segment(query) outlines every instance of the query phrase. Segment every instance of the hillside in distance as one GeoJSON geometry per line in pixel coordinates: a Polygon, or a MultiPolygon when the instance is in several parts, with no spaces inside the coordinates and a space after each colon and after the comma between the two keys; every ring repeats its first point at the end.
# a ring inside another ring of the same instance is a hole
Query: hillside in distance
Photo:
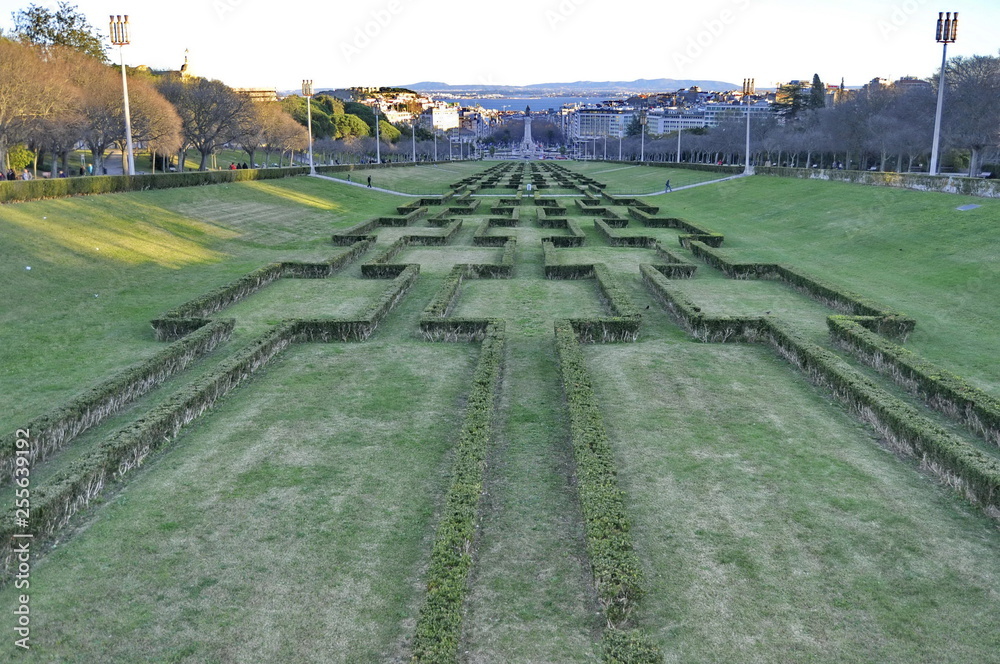
{"type": "Polygon", "coordinates": [[[639,79],[631,81],[583,81],[556,83],[543,83],[520,86],[481,84],[455,85],[439,82],[428,81],[400,86],[416,91],[445,93],[453,95],[461,94],[515,96],[519,95],[538,96],[598,96],[622,93],[642,93],[665,92],[697,86],[705,90],[726,90],[739,89],[739,85],[730,82],[707,80],[658,78],[659,79],[639,79]]]}

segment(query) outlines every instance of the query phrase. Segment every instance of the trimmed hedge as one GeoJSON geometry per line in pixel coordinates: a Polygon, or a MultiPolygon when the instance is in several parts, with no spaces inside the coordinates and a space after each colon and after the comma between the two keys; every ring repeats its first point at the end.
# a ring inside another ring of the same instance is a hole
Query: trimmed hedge
{"type": "MultiPolygon", "coordinates": [[[[230,338],[235,324],[232,320],[214,321],[182,339],[173,343],[148,359],[125,369],[59,407],[33,420],[24,427],[30,431],[27,459],[28,467],[32,467],[63,448],[79,435],[120,411],[128,404],[158,387],[168,378],[181,372],[197,359],[210,352],[230,338]]],[[[0,450],[0,487],[12,476],[15,466],[15,435],[0,450]]]]}
{"type": "Polygon", "coordinates": [[[590,266],[597,283],[602,302],[612,313],[612,317],[601,317],[589,319],[573,319],[569,321],[579,341],[588,343],[633,342],[638,339],[641,316],[625,290],[619,284],[605,264],[599,263],[590,266]]]}
{"type": "Polygon", "coordinates": [[[701,242],[693,241],[689,245],[693,254],[708,264],[721,270],[729,277],[739,279],[779,279],[824,304],[859,318],[859,322],[879,333],[905,339],[915,327],[915,320],[884,306],[868,297],[842,289],[830,283],[811,276],[795,268],[780,264],[752,263],[736,263],[701,242]]]}
{"type": "Polygon", "coordinates": [[[601,219],[595,219],[595,228],[600,235],[605,239],[609,246],[618,247],[626,247],[649,248],[654,247],[660,243],[656,238],[648,236],[640,236],[620,235],[613,230],[608,223],[601,219]]]}
{"type": "Polygon", "coordinates": [[[353,242],[349,250],[322,263],[308,263],[294,262],[272,263],[257,269],[227,284],[212,290],[164,313],[161,317],[151,321],[155,338],[160,341],[176,340],[208,323],[207,317],[236,303],[281,278],[321,278],[330,276],[352,262],[368,250],[375,243],[371,237],[353,242]]]}
{"type": "Polygon", "coordinates": [[[427,593],[417,619],[412,648],[412,661],[425,664],[450,664],[456,661],[461,630],[462,612],[472,560],[472,551],[484,480],[487,451],[492,433],[494,409],[504,365],[505,331],[503,320],[489,321],[467,403],[465,418],[456,449],[452,470],[452,482],[447,495],[442,520],[437,529],[427,579],[427,593]]]}
{"type": "Polygon", "coordinates": [[[308,175],[309,170],[306,166],[275,169],[247,169],[212,171],[192,171],[177,173],[163,173],[128,176],[124,175],[92,176],[0,182],[0,203],[6,203],[72,196],[154,190],[260,180],[277,179],[294,176],[308,175]]]}
{"type": "Polygon", "coordinates": [[[540,221],[539,226],[570,230],[570,235],[566,236],[551,236],[542,238],[543,243],[548,242],[558,247],[579,247],[585,244],[586,236],[576,220],[572,219],[557,218],[540,221]]]}
{"type": "Polygon", "coordinates": [[[660,664],[664,661],[662,652],[649,635],[639,630],[632,629],[628,630],[606,629],[602,639],[602,661],[606,664],[660,664]]]}
{"type": "Polygon", "coordinates": [[[829,316],[828,326],[833,339],[861,360],[881,373],[887,375],[910,392],[919,396],[931,407],[960,421],[973,432],[992,444],[1000,446],[1000,401],[972,385],[962,378],[943,369],[916,354],[869,330],[858,320],[842,316],[829,316]]]}
{"type": "Polygon", "coordinates": [[[571,437],[576,465],[577,484],[584,520],[586,543],[598,599],[609,627],[617,628],[626,625],[644,592],[641,566],[635,553],[631,532],[631,523],[625,507],[625,495],[618,485],[613,451],[607,437],[599,406],[576,334],[568,321],[556,321],[555,326],[556,343],[563,387],[569,412],[571,437]]]}

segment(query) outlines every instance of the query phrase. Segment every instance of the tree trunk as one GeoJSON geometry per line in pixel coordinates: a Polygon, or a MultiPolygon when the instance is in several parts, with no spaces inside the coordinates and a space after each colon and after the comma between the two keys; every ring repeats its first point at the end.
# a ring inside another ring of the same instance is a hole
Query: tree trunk
{"type": "Polygon", "coordinates": [[[206,151],[199,150],[201,157],[199,168],[200,171],[204,171],[208,170],[207,165],[210,152],[206,151]]]}

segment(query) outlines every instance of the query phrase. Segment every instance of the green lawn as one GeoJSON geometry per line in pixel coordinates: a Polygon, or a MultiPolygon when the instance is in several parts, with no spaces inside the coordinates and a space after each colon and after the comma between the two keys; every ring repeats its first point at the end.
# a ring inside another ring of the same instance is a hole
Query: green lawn
{"type": "Polygon", "coordinates": [[[19,660],[43,662],[226,662],[233,661],[368,662],[391,660],[402,649],[410,620],[421,598],[419,580],[429,555],[428,536],[445,482],[446,460],[460,412],[455,406],[468,387],[475,355],[467,345],[395,342],[358,346],[317,344],[293,348],[248,389],[214,410],[197,429],[179,439],[103,507],[70,546],[60,547],[33,570],[31,592],[37,646],[19,660]]]}
{"type": "MultiPolygon", "coordinates": [[[[456,439],[478,354],[477,344],[425,343],[417,323],[455,263],[499,261],[501,250],[470,244],[486,214],[465,217],[463,229],[447,247],[408,246],[395,261],[421,264],[420,278],[368,342],[294,345],[75,521],[57,547],[32,561],[32,650],[23,660],[43,662],[406,662],[456,439]]],[[[611,441],[648,593],[636,615],[670,662],[989,662],[1000,649],[1000,537],[993,521],[916,466],[884,450],[874,434],[765,346],[696,343],[666,315],[640,281],[638,264],[660,262],[651,249],[609,247],[569,199],[562,199],[587,236],[585,247],[555,250],[559,263],[604,262],[644,315],[640,341],[584,348],[611,441]]],[[[317,179],[291,179],[14,204],[0,207],[0,276],[9,288],[0,316],[0,421],[7,432],[164,346],[152,340],[150,318],[273,260],[319,260],[339,254],[329,235],[413,200],[317,179]]],[[[529,199],[519,227],[491,230],[518,239],[514,279],[464,281],[453,315],[504,318],[509,339],[459,647],[461,662],[597,662],[603,624],[593,589],[553,335],[553,320],[606,314],[594,280],[545,280],[540,239],[563,231],[537,228],[529,199]]],[[[786,263],[904,311],[918,321],[908,346],[998,395],[1000,201],[757,176],[649,197],[644,201],[726,235],[724,251],[735,258],[786,263]],[[968,213],[953,209],[970,201],[983,206],[968,213]]],[[[360,265],[402,235],[439,233],[422,223],[406,228],[377,228],[377,246],[332,279],[282,279],[216,316],[237,318],[233,340],[32,473],[36,489],[60,470],[285,317],[355,316],[386,289],[388,281],[360,279],[360,265]]],[[[699,266],[694,278],[673,283],[709,314],[767,314],[791,323],[821,344],[828,309],[777,281],[730,281],[678,246],[676,229],[648,229],[633,221],[622,233],[650,235],[699,266]]],[[[719,174],[614,164],[559,162],[622,190],[716,180],[719,174]]],[[[430,193],[495,164],[487,162],[370,171],[377,186],[430,193]]],[[[17,590],[0,588],[0,606],[11,617],[17,590]]]]}
{"type": "Polygon", "coordinates": [[[585,175],[608,185],[605,191],[612,194],[645,194],[664,191],[666,180],[670,180],[672,188],[680,187],[727,177],[727,175],[708,171],[701,171],[678,168],[600,162],[559,162],[564,164],[570,163],[572,169],[585,175]]]}
{"type": "Polygon", "coordinates": [[[148,321],[167,310],[269,262],[283,259],[318,260],[343,252],[328,241],[332,232],[374,216],[394,213],[399,198],[306,178],[65,199],[6,205],[0,208],[0,280],[8,286],[0,318],[0,430],[10,431],[122,367],[158,351],[163,346],[154,341],[148,321]]]}

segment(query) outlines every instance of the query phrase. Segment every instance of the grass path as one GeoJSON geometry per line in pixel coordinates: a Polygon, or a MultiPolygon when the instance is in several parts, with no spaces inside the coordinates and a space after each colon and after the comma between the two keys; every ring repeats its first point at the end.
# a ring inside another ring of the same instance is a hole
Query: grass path
{"type": "MultiPolygon", "coordinates": [[[[597,662],[595,647],[600,618],[592,586],[575,487],[571,484],[573,462],[553,340],[551,310],[530,296],[502,312],[508,320],[508,358],[501,392],[499,444],[491,455],[484,511],[466,614],[463,662],[597,662]]],[[[541,284],[541,246],[522,248],[518,278],[510,282],[480,282],[484,285],[511,284],[519,292],[521,283],[541,284]]]]}

